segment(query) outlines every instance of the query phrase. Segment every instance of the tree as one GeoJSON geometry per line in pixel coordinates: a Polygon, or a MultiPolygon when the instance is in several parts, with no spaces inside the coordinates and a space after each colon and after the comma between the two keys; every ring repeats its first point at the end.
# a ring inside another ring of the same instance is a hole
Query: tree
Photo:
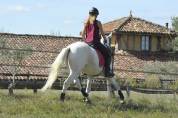
{"type": "Polygon", "coordinates": [[[7,59],[11,59],[12,60],[11,64],[12,62],[13,66],[11,66],[10,71],[12,75],[12,80],[13,80],[11,84],[10,84],[8,88],[9,88],[9,94],[12,95],[13,93],[13,89],[15,86],[15,78],[16,74],[20,71],[20,67],[22,66],[22,62],[25,57],[26,59],[26,57],[31,55],[32,51],[31,52],[31,47],[29,46],[25,46],[20,49],[22,50],[13,50],[9,49],[8,45],[7,44],[7,40],[5,39],[0,39],[0,50],[1,48],[0,54],[0,58],[2,61],[3,62],[7,60],[7,59]]]}
{"type": "MultiPolygon", "coordinates": [[[[177,17],[173,17],[172,20],[172,26],[175,31],[178,32],[178,15],[177,17]]],[[[178,38],[176,38],[173,42],[174,48],[173,46],[174,51],[178,51],[178,38]]]]}
{"type": "Polygon", "coordinates": [[[172,25],[175,31],[178,31],[178,15],[177,17],[173,17],[172,20],[172,25]]]}

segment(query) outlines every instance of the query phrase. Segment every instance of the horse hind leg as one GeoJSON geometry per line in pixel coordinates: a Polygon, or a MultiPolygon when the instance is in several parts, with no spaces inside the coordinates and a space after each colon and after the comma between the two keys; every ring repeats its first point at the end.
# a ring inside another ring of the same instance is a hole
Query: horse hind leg
{"type": "Polygon", "coordinates": [[[61,95],[60,98],[61,101],[64,101],[65,97],[65,93],[68,88],[72,82],[74,82],[75,79],[75,82],[77,85],[79,89],[84,97],[88,97],[88,93],[86,93],[85,89],[82,88],[80,83],[79,78],[78,80],[79,74],[77,73],[71,72],[71,73],[68,77],[64,82],[61,95]]]}
{"type": "Polygon", "coordinates": [[[64,81],[62,91],[60,98],[61,101],[64,101],[65,97],[65,93],[68,88],[72,82],[76,79],[78,78],[76,77],[80,76],[76,73],[71,72],[66,80],[64,81]]]}
{"type": "Polygon", "coordinates": [[[87,81],[86,93],[88,93],[89,94],[91,90],[91,78],[92,77],[88,76],[87,81]]]}

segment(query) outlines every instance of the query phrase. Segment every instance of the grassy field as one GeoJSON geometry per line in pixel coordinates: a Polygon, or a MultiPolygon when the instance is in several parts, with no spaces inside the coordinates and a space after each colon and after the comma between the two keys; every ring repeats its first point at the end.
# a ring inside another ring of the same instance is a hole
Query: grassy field
{"type": "Polygon", "coordinates": [[[106,92],[92,92],[91,94],[92,104],[90,105],[86,104],[82,102],[82,97],[80,93],[76,91],[68,91],[66,101],[63,103],[59,102],[59,91],[50,90],[45,93],[40,93],[34,94],[29,90],[16,90],[14,96],[8,96],[7,90],[0,90],[0,118],[178,118],[178,99],[170,95],[149,95],[138,93],[132,92],[130,98],[126,100],[126,103],[122,105],[118,102],[118,99],[108,99],[106,92]]]}

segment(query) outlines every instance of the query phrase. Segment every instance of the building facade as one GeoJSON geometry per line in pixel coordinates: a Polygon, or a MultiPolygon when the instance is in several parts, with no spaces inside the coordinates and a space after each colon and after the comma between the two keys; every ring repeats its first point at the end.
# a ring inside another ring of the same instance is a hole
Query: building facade
{"type": "Polygon", "coordinates": [[[149,64],[153,64],[159,62],[163,64],[167,62],[174,61],[178,62],[178,58],[177,54],[168,53],[171,52],[173,48],[172,43],[176,36],[176,32],[169,28],[168,24],[166,22],[165,26],[160,25],[143,19],[142,18],[134,17],[131,14],[130,16],[111,21],[104,24],[103,25],[104,31],[108,34],[112,32],[113,33],[112,40],[116,45],[115,46],[115,60],[114,65],[116,76],[117,74],[119,78],[145,78],[145,73],[144,71],[145,65],[149,64]]]}
{"type": "Polygon", "coordinates": [[[118,50],[133,51],[155,52],[164,51],[171,51],[172,49],[172,40],[174,40],[176,36],[176,32],[168,28],[168,24],[166,22],[166,26],[162,26],[158,24],[145,20],[140,18],[134,17],[131,15],[128,17],[120,18],[120,19],[109,22],[104,24],[103,27],[105,32],[108,33],[113,32],[114,37],[117,43],[117,47],[116,47],[118,50]]]}

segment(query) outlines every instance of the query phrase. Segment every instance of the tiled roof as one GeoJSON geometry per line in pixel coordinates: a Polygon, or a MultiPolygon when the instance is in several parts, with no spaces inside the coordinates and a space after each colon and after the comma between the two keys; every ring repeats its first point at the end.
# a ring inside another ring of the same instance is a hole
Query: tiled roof
{"type": "MultiPolygon", "coordinates": [[[[148,71],[143,68],[147,65],[153,65],[154,67],[154,64],[159,62],[163,64],[166,64],[168,62],[178,62],[178,58],[177,54],[171,54],[162,52],[156,53],[145,54],[143,51],[143,53],[139,52],[134,52],[124,51],[124,53],[122,52],[117,51],[115,55],[114,62],[114,67],[117,75],[121,78],[139,78],[144,79],[146,73],[143,73],[148,71]]],[[[157,75],[159,75],[158,73],[157,75]]]]}
{"type": "Polygon", "coordinates": [[[144,78],[144,73],[138,72],[134,73],[136,72],[130,72],[127,70],[135,70],[139,69],[139,70],[143,68],[144,64],[144,63],[148,62],[146,60],[135,57],[137,56],[131,55],[127,55],[129,54],[124,55],[120,54],[116,54],[114,60],[115,58],[114,68],[115,66],[116,74],[121,78],[144,78]]]}
{"type": "MultiPolygon", "coordinates": [[[[81,38],[79,37],[62,37],[43,35],[28,35],[10,34],[0,33],[0,40],[6,40],[7,44],[7,48],[8,47],[12,49],[21,49],[25,46],[30,46],[33,50],[31,55],[27,57],[22,61],[22,66],[20,68],[19,74],[28,74],[28,73],[32,75],[48,75],[49,71],[49,67],[52,63],[61,50],[61,49],[74,42],[81,40],[81,38]]],[[[144,73],[142,72],[136,72],[120,71],[123,70],[142,69],[145,63],[154,63],[154,60],[158,60],[162,61],[164,59],[169,60],[171,57],[164,55],[158,56],[160,57],[152,56],[139,56],[136,54],[129,53],[124,55],[116,53],[114,66],[116,70],[116,74],[123,78],[131,77],[132,78],[144,78],[144,73]]],[[[10,73],[12,69],[12,59],[8,58],[4,59],[0,58],[0,73],[10,73]]],[[[66,69],[62,68],[59,72],[59,76],[64,75],[65,77],[68,72],[67,73],[66,69]]],[[[46,79],[46,77],[41,77],[37,76],[39,77],[30,77],[33,79],[46,79]]],[[[9,79],[13,77],[5,77],[0,75],[0,79],[9,79]]],[[[20,76],[15,79],[27,79],[26,75],[25,77],[20,76]]],[[[4,49],[0,48],[0,52],[4,49]]]]}
{"type": "MultiPolygon", "coordinates": [[[[31,74],[45,74],[45,75],[49,73],[49,68],[48,68],[52,63],[58,54],[61,50],[61,49],[74,42],[81,40],[81,38],[79,37],[66,37],[58,36],[42,35],[38,35],[16,34],[4,33],[0,33],[0,40],[5,40],[7,45],[6,44],[6,48],[15,49],[22,49],[26,46],[31,47],[32,51],[33,50],[31,55],[22,60],[22,65],[23,65],[20,69],[19,73],[24,74],[28,73],[29,72],[31,74]],[[35,67],[38,66],[40,67],[35,67]]],[[[1,58],[0,57],[0,62],[1,66],[0,69],[0,73],[7,73],[11,72],[12,68],[12,66],[8,66],[14,64],[12,59],[7,57],[5,59],[1,58]]],[[[58,73],[61,74],[61,71],[58,73]]],[[[3,50],[1,47],[1,51],[3,50]]]]}
{"type": "Polygon", "coordinates": [[[131,16],[127,17],[126,17],[119,19],[103,24],[104,31],[106,32],[110,32],[116,30],[114,31],[121,32],[127,32],[144,33],[150,33],[167,34],[173,34],[175,35],[176,33],[170,29],[166,27],[143,19],[131,16]]]}
{"type": "Polygon", "coordinates": [[[114,30],[114,29],[118,29],[121,25],[122,27],[122,23],[123,25],[128,19],[128,17],[124,17],[117,20],[114,20],[110,22],[106,23],[103,24],[103,28],[105,32],[110,32],[114,30]]]}

